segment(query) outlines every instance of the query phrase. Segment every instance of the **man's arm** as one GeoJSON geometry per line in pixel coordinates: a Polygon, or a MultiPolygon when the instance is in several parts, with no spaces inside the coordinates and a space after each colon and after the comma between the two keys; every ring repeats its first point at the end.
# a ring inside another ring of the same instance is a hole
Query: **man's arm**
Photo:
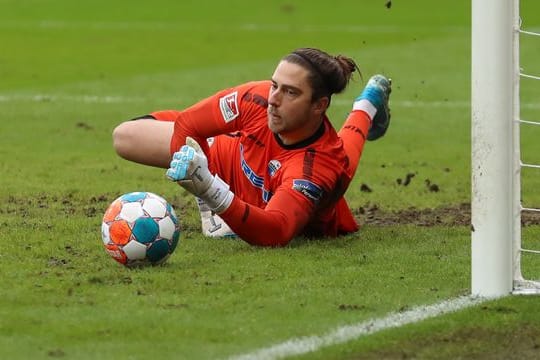
{"type": "Polygon", "coordinates": [[[303,180],[298,180],[297,184],[292,183],[291,187],[284,185],[274,194],[265,209],[250,205],[233,194],[226,183],[208,170],[207,160],[202,150],[194,140],[188,137],[186,143],[179,151],[175,153],[169,169],[166,174],[169,179],[177,182],[188,191],[205,202],[211,210],[220,215],[237,235],[245,241],[253,245],[268,246],[282,246],[288,244],[293,238],[301,232],[314,212],[318,197],[322,194],[322,189],[315,185],[303,180]]]}
{"type": "Polygon", "coordinates": [[[314,206],[301,195],[294,190],[284,189],[275,193],[265,209],[258,208],[247,203],[235,196],[230,206],[223,212],[220,215],[240,238],[253,245],[277,247],[286,245],[296,236],[300,234],[308,222],[314,210],[314,206]]]}
{"type": "Polygon", "coordinates": [[[151,113],[159,118],[162,117],[169,118],[175,115],[174,131],[170,145],[171,154],[179,150],[188,136],[196,140],[200,145],[205,153],[208,153],[208,146],[205,140],[211,137],[240,130],[244,125],[244,121],[250,119],[254,112],[260,112],[260,106],[256,102],[244,100],[244,95],[253,89],[253,88],[262,84],[261,82],[251,82],[227,89],[221,91],[179,112],[163,112],[151,113]]]}

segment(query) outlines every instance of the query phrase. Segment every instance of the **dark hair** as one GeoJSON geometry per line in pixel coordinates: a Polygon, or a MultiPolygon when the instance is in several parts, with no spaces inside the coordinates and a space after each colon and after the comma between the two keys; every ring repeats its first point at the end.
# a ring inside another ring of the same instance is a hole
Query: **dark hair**
{"type": "Polygon", "coordinates": [[[322,97],[326,96],[330,99],[332,94],[340,93],[345,90],[352,76],[355,71],[361,72],[353,59],[343,55],[332,56],[321,50],[313,48],[299,48],[287,55],[282,59],[291,63],[297,64],[307,69],[310,73],[309,78],[313,91],[312,100],[316,100],[322,97]]]}

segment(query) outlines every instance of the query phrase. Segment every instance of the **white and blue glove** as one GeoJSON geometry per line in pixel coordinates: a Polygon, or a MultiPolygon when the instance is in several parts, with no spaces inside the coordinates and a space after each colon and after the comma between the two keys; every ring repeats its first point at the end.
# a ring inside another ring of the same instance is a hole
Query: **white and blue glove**
{"type": "Polygon", "coordinates": [[[186,137],[186,145],[181,147],[180,151],[174,153],[170,166],[166,173],[167,178],[178,183],[188,191],[205,202],[214,213],[221,213],[229,207],[235,195],[229,190],[230,186],[216,175],[211,174],[208,168],[208,162],[204,153],[197,142],[190,137],[186,137]]]}

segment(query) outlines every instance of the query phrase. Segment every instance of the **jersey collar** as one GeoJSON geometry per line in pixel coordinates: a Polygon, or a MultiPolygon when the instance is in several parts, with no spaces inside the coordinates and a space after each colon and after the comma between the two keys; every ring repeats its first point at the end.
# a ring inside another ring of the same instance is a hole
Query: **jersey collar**
{"type": "Polygon", "coordinates": [[[327,122],[327,118],[325,117],[320,126],[314,134],[307,138],[299,142],[292,144],[287,145],[282,142],[278,135],[274,133],[274,137],[278,144],[283,148],[287,150],[291,150],[303,148],[315,142],[324,135],[325,131],[325,123],[327,122]]]}

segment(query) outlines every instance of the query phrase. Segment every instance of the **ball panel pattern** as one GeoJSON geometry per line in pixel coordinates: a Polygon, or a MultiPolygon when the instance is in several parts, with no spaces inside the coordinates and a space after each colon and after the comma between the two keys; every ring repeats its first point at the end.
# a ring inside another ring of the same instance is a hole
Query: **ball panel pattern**
{"type": "Polygon", "coordinates": [[[179,242],[180,235],[180,231],[175,231],[175,233],[173,235],[171,244],[171,248],[170,252],[173,253],[176,248],[179,242]]]}
{"type": "Polygon", "coordinates": [[[126,255],[119,246],[118,246],[114,244],[109,244],[105,246],[106,250],[113,259],[122,264],[127,264],[128,260],[126,255]]]}
{"type": "Polygon", "coordinates": [[[125,194],[120,197],[120,200],[125,203],[128,203],[137,202],[144,199],[148,196],[148,193],[144,192],[133,192],[131,193],[125,194]]]}
{"type": "Polygon", "coordinates": [[[163,198],[150,192],[131,192],[123,195],[114,200],[105,211],[101,227],[102,238],[105,249],[114,260],[126,266],[131,267],[160,264],[166,261],[175,250],[179,242],[180,236],[180,223],[172,206],[163,198]]]}
{"type": "Polygon", "coordinates": [[[175,224],[178,224],[178,218],[174,210],[170,204],[167,204],[167,211],[170,215],[172,219],[175,224]]]}
{"type": "Polygon", "coordinates": [[[148,198],[144,200],[142,208],[145,213],[150,217],[155,218],[162,218],[166,216],[166,211],[167,209],[165,204],[158,199],[156,198],[148,198]]]}
{"type": "Polygon", "coordinates": [[[161,239],[154,242],[147,250],[146,255],[151,262],[157,262],[163,259],[168,255],[170,250],[170,246],[169,242],[165,239],[161,239]]]}
{"type": "Polygon", "coordinates": [[[103,220],[105,222],[110,222],[115,220],[120,212],[122,208],[122,202],[118,199],[117,199],[109,206],[105,213],[103,220]]]}
{"type": "Polygon", "coordinates": [[[158,221],[159,231],[159,236],[162,238],[168,239],[172,239],[175,231],[176,231],[176,226],[171,216],[166,216],[168,217],[163,218],[158,221]]]}
{"type": "Polygon", "coordinates": [[[126,255],[129,260],[141,260],[145,258],[146,257],[147,249],[146,245],[143,244],[135,240],[132,240],[122,248],[123,251],[126,255]]]}
{"type": "Polygon", "coordinates": [[[123,220],[118,220],[110,224],[109,231],[109,235],[112,242],[117,245],[124,245],[129,242],[131,237],[132,231],[127,221],[123,220]]]}
{"type": "Polygon", "coordinates": [[[132,232],[136,240],[144,244],[150,243],[155,240],[159,233],[159,229],[158,225],[154,219],[149,217],[141,217],[136,220],[134,224],[132,232]]]}
{"type": "Polygon", "coordinates": [[[104,245],[106,245],[110,243],[111,242],[109,228],[109,224],[105,222],[102,222],[101,232],[102,238],[104,245]]]}
{"type": "Polygon", "coordinates": [[[138,218],[144,215],[141,204],[138,202],[131,202],[127,203],[124,203],[120,212],[119,217],[131,223],[135,222],[138,218]]]}

